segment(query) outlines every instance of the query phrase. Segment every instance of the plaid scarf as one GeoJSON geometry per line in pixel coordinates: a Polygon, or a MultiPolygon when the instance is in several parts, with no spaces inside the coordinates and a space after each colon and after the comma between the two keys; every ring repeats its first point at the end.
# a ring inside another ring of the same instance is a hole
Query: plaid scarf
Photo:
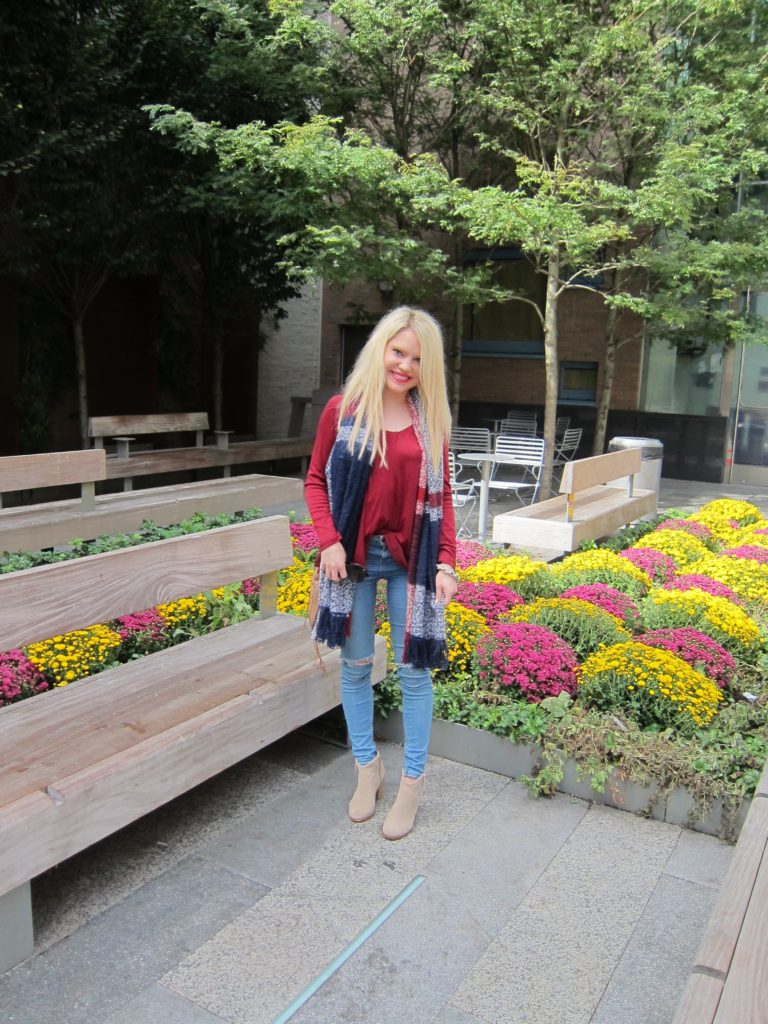
{"type": "MultiPolygon", "coordinates": [[[[443,668],[447,666],[446,635],[444,608],[434,603],[435,580],[442,516],[443,474],[442,455],[437,465],[433,465],[427,441],[426,425],[417,392],[412,391],[407,399],[413,427],[422,451],[417,498],[407,573],[407,605],[404,662],[416,668],[443,668]]],[[[364,429],[362,425],[353,453],[348,446],[353,429],[353,414],[342,420],[325,469],[331,514],[345,550],[350,557],[355,550],[361,515],[371,469],[370,457],[373,446],[372,438],[364,447],[362,440],[364,429]]],[[[345,641],[357,584],[349,579],[330,581],[321,571],[319,581],[319,609],[312,636],[332,647],[342,647],[345,641]]]]}

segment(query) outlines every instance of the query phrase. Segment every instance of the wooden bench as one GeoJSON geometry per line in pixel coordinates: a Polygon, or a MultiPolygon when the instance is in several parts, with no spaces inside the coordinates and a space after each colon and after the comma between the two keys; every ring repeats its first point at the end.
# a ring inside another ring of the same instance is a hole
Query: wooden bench
{"type": "Polygon", "coordinates": [[[67,485],[81,485],[81,497],[0,509],[0,551],[36,550],[68,544],[75,538],[90,539],[103,534],[136,531],[146,519],[162,527],[177,523],[195,513],[210,514],[233,513],[256,507],[263,508],[302,500],[302,482],[295,478],[258,474],[102,495],[95,495],[95,483],[107,479],[108,460],[102,449],[0,458],[0,492],[42,489],[67,485]]]}
{"type": "Polygon", "coordinates": [[[564,468],[560,484],[561,495],[494,516],[492,538],[494,542],[548,548],[561,551],[573,551],[584,541],[604,537],[643,515],[655,513],[657,506],[656,491],[635,488],[633,477],[641,469],[642,449],[629,449],[569,462],[564,468]]]}
{"type": "MultiPolygon", "coordinates": [[[[0,969],[5,969],[33,953],[29,880],[339,704],[339,653],[327,650],[320,659],[304,618],[276,612],[277,570],[291,564],[293,558],[288,518],[277,516],[0,576],[0,650],[10,649],[253,576],[261,576],[260,616],[106,671],[97,676],[0,708],[0,969]]],[[[373,680],[381,681],[387,668],[384,638],[377,638],[373,680]]]]}
{"type": "Polygon", "coordinates": [[[768,1018],[768,914],[768,765],[763,772],[733,853],[724,881],[672,1024],[763,1024],[768,1018]]]}
{"type": "Polygon", "coordinates": [[[103,447],[106,439],[113,438],[117,450],[107,458],[107,479],[122,479],[124,490],[129,491],[133,486],[133,478],[138,476],[161,475],[219,468],[227,478],[233,465],[257,464],[287,459],[300,459],[303,476],[314,440],[308,435],[285,438],[230,442],[231,431],[214,431],[215,443],[209,446],[204,443],[205,433],[208,429],[208,416],[205,412],[144,415],[132,415],[89,418],[88,432],[96,447],[103,447]],[[138,437],[181,432],[194,432],[196,442],[194,446],[131,452],[131,442],[138,437]]]}

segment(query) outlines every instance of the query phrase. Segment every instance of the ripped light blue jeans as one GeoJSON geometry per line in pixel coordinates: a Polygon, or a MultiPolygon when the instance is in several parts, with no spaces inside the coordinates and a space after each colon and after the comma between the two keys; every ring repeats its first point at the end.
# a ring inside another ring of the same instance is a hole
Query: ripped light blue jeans
{"type": "Polygon", "coordinates": [[[382,537],[374,536],[367,547],[367,577],[357,585],[352,611],[350,634],[341,651],[342,664],[341,687],[342,703],[353,754],[360,765],[367,765],[377,756],[373,733],[373,693],[371,680],[374,645],[375,611],[377,581],[383,578],[387,583],[387,601],[392,641],[403,700],[405,775],[416,779],[425,772],[432,716],[433,700],[431,672],[427,669],[418,669],[402,664],[407,600],[407,572],[391,556],[382,537]]]}

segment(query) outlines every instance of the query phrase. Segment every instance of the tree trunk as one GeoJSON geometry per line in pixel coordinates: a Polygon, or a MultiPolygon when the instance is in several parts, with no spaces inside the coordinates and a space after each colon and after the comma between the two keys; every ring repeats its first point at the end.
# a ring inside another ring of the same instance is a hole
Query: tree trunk
{"type": "Polygon", "coordinates": [[[560,280],[560,250],[555,250],[548,256],[546,298],[544,316],[545,388],[545,403],[544,426],[545,456],[539,492],[539,500],[548,498],[551,492],[558,389],[558,343],[557,316],[560,280]]]}
{"type": "Polygon", "coordinates": [[[616,332],[618,316],[618,310],[614,307],[609,307],[605,330],[605,344],[603,366],[603,379],[596,413],[595,430],[593,445],[593,455],[599,455],[603,453],[605,446],[607,422],[615,374],[617,351],[616,332]]]}
{"type": "Polygon", "coordinates": [[[80,434],[81,448],[86,449],[91,444],[88,436],[88,417],[87,372],[83,322],[84,316],[83,312],[72,313],[72,326],[75,351],[79,430],[80,434]]]}
{"type": "Polygon", "coordinates": [[[213,366],[212,368],[213,430],[223,430],[223,377],[224,355],[224,343],[220,331],[214,325],[211,333],[213,366]]]}
{"type": "Polygon", "coordinates": [[[454,424],[458,425],[460,397],[461,391],[462,349],[463,327],[463,302],[458,298],[454,304],[450,359],[449,364],[451,376],[449,394],[449,400],[451,408],[451,413],[454,424]]]}

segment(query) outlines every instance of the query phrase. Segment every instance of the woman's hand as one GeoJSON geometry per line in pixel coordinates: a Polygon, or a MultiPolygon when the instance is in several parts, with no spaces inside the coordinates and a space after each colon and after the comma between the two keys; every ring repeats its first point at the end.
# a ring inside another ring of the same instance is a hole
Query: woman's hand
{"type": "Polygon", "coordinates": [[[435,582],[435,601],[447,605],[454,597],[458,588],[458,582],[453,576],[441,570],[437,572],[435,582]]]}
{"type": "Polygon", "coordinates": [[[336,543],[323,550],[320,556],[320,568],[329,580],[336,581],[346,578],[347,574],[346,569],[346,554],[345,550],[340,542],[336,543]]]}

